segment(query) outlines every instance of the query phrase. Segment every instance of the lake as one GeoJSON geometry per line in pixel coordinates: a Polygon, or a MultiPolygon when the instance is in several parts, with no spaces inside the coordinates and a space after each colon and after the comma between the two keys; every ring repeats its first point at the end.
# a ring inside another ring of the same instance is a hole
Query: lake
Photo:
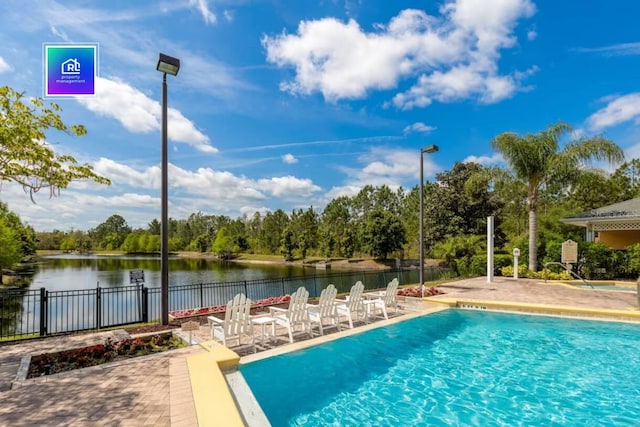
{"type": "MultiPolygon", "coordinates": [[[[5,287],[0,294],[0,338],[27,335],[41,336],[76,331],[103,328],[158,320],[161,316],[160,289],[160,257],[147,256],[65,255],[43,256],[26,287],[5,287]],[[131,286],[130,271],[144,271],[144,286],[131,286]]],[[[258,264],[244,264],[212,260],[174,257],[169,259],[169,311],[223,305],[236,293],[243,293],[255,301],[265,298],[293,293],[300,286],[306,286],[312,297],[317,296],[328,283],[334,283],[340,292],[347,292],[356,281],[361,280],[367,289],[384,288],[395,276],[403,283],[416,283],[418,270],[333,271],[297,266],[258,264]]]]}
{"type": "MultiPolygon", "coordinates": [[[[160,258],[151,256],[125,256],[79,255],[64,254],[43,257],[30,281],[29,287],[33,289],[45,288],[49,291],[87,289],[102,287],[121,287],[130,285],[129,273],[133,270],[144,270],[145,286],[152,287],[160,287],[160,258]]],[[[315,275],[325,275],[327,271],[293,266],[260,264],[244,264],[206,259],[171,257],[169,261],[169,286],[188,285],[202,283],[215,283],[315,275]]]]}

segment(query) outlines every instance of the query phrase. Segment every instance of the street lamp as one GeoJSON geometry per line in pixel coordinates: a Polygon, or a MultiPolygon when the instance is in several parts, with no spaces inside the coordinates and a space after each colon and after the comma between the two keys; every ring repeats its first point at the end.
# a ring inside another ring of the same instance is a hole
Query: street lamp
{"type": "Polygon", "coordinates": [[[436,153],[439,149],[438,145],[430,145],[420,149],[420,219],[419,223],[420,241],[420,270],[419,278],[421,290],[421,296],[424,297],[424,202],[423,185],[424,179],[423,175],[424,165],[424,153],[436,153]]]}
{"type": "Polygon", "coordinates": [[[180,66],[180,60],[176,58],[160,53],[157,65],[157,70],[163,73],[162,94],[162,137],[161,174],[161,309],[162,325],[168,325],[169,321],[168,317],[169,307],[168,250],[168,175],[167,171],[168,167],[167,140],[167,88],[166,77],[168,73],[173,76],[177,76],[180,66]]]}

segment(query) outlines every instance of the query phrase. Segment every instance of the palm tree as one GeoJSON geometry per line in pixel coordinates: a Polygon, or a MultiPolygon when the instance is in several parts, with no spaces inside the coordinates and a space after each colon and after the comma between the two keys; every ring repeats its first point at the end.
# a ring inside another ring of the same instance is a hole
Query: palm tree
{"type": "Polygon", "coordinates": [[[508,132],[499,135],[491,141],[493,149],[501,154],[510,167],[515,176],[525,184],[527,189],[527,201],[529,212],[529,270],[537,271],[536,235],[537,231],[537,205],[540,190],[548,183],[557,182],[570,182],[577,179],[581,172],[583,164],[591,160],[606,160],[610,163],[618,163],[624,160],[623,150],[613,142],[601,137],[583,138],[567,143],[561,150],[559,146],[559,139],[572,130],[571,125],[560,122],[549,126],[546,130],[523,136],[508,132]]]}

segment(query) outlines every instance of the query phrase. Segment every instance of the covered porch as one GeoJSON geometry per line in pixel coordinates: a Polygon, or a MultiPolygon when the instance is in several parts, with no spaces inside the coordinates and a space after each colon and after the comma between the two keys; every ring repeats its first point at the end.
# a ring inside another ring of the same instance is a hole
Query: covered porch
{"type": "Polygon", "coordinates": [[[625,249],[633,244],[640,243],[640,198],[633,199],[584,212],[573,217],[565,218],[561,219],[561,222],[579,226],[586,228],[586,241],[591,242],[600,242],[612,249],[625,249]]]}

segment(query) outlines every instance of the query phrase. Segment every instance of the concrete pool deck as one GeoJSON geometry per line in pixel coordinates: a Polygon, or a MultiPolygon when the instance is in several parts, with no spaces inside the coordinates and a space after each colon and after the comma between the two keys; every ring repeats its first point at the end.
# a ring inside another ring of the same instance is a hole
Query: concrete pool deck
{"type": "MultiPolygon", "coordinates": [[[[66,425],[89,426],[115,425],[122,426],[184,426],[215,425],[215,420],[198,422],[189,372],[188,358],[208,352],[198,344],[180,350],[24,381],[14,381],[21,357],[104,342],[107,336],[118,336],[119,331],[97,333],[51,338],[0,346],[0,426],[66,425]]],[[[538,280],[521,279],[517,281],[497,276],[491,284],[482,277],[449,282],[439,286],[447,294],[428,298],[423,312],[460,304],[490,309],[523,311],[640,322],[640,312],[636,293],[575,288],[561,284],[544,283],[538,280]]],[[[270,349],[253,356],[243,356],[241,362],[295,349],[315,343],[318,338],[291,343],[281,340],[270,349]]],[[[322,340],[327,340],[412,317],[415,314],[404,314],[385,321],[378,321],[370,325],[328,334],[322,340]]],[[[194,344],[209,339],[208,328],[204,325],[195,335],[194,344]]]]}

